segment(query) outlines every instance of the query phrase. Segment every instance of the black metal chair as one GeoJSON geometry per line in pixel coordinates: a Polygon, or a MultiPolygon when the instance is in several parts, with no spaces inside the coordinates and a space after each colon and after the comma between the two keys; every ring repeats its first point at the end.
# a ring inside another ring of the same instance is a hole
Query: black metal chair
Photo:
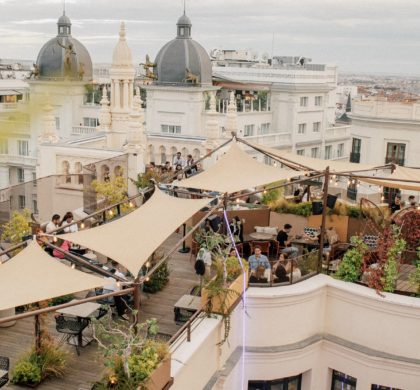
{"type": "Polygon", "coordinates": [[[67,316],[61,314],[55,317],[56,323],[56,328],[57,332],[64,334],[62,341],[64,342],[68,342],[72,339],[74,339],[74,343],[76,350],[77,354],[80,355],[79,348],[79,342],[82,338],[82,333],[85,328],[89,326],[90,321],[86,318],[81,318],[77,317],[67,316]]]}
{"type": "Polygon", "coordinates": [[[6,385],[8,383],[9,379],[9,375],[8,370],[9,372],[10,361],[8,357],[6,357],[0,356],[0,370],[4,370],[7,373],[0,377],[0,387],[2,387],[6,385]]]}

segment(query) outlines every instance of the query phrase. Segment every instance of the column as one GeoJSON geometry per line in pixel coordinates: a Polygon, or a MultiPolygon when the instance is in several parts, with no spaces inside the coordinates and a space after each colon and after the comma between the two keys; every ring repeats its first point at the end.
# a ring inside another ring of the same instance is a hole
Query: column
{"type": "Polygon", "coordinates": [[[111,108],[114,108],[115,104],[115,85],[113,80],[111,80],[111,92],[110,90],[111,96],[111,108]]]}
{"type": "Polygon", "coordinates": [[[129,90],[128,85],[129,81],[127,80],[123,80],[123,100],[122,104],[123,106],[123,110],[128,110],[130,106],[129,103],[129,90]]]}
{"type": "Polygon", "coordinates": [[[116,80],[114,84],[115,94],[115,108],[118,110],[120,110],[121,106],[120,87],[120,81],[118,80],[116,80]]]}
{"type": "Polygon", "coordinates": [[[128,93],[129,99],[129,107],[131,110],[132,105],[133,93],[133,81],[129,81],[129,89],[128,93]]]}

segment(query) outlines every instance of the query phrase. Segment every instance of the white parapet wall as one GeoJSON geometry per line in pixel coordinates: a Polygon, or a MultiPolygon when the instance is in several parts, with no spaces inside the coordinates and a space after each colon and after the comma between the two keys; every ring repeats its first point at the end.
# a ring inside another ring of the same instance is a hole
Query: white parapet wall
{"type": "Polygon", "coordinates": [[[269,288],[248,288],[245,314],[240,303],[232,314],[229,341],[221,347],[217,346],[223,334],[223,325],[220,318],[202,318],[192,333],[191,343],[181,339],[174,345],[172,374],[175,378],[174,389],[236,389],[247,388],[248,380],[272,380],[302,374],[302,390],[322,390],[331,388],[332,369],[340,371],[357,378],[357,390],[370,390],[373,384],[408,390],[420,390],[420,299],[392,294],[378,295],[375,291],[359,285],[339,281],[324,275],[319,275],[295,285],[269,288]],[[245,325],[245,350],[243,346],[242,334],[245,325]]]}

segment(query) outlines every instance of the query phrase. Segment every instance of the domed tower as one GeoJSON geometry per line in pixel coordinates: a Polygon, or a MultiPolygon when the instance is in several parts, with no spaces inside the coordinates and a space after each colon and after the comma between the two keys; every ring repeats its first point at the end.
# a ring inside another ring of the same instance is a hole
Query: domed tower
{"type": "MultiPolygon", "coordinates": [[[[207,137],[206,124],[207,120],[206,105],[210,94],[220,88],[212,86],[212,70],[210,57],[204,48],[191,37],[192,24],[190,18],[184,12],[176,23],[177,36],[160,49],[153,63],[149,62],[149,66],[154,68],[152,76],[155,80],[152,85],[144,86],[147,92],[146,115],[146,124],[149,146],[153,150],[165,150],[173,153],[175,149],[182,151],[184,159],[189,154],[199,155],[205,152],[202,142],[207,137]]],[[[172,155],[163,154],[161,164],[165,158],[172,159],[172,155]]]]}
{"type": "Polygon", "coordinates": [[[80,42],[71,35],[71,22],[68,16],[63,11],[63,15],[59,18],[57,23],[58,29],[58,33],[56,37],[48,41],[41,49],[38,55],[36,65],[38,69],[38,78],[42,80],[75,80],[88,82],[92,80],[92,62],[88,51],[80,42]]]}
{"type": "Polygon", "coordinates": [[[86,86],[92,83],[92,63],[90,55],[84,45],[72,36],[72,25],[69,17],[63,12],[57,23],[57,35],[45,43],[39,52],[33,77],[29,80],[31,97],[30,105],[33,105],[31,123],[32,132],[36,137],[44,132],[43,125],[40,115],[42,111],[42,103],[46,94],[50,94],[52,107],[51,114],[55,119],[57,131],[61,139],[67,139],[76,136],[80,136],[80,127],[84,127],[86,116],[91,121],[94,117],[94,111],[91,105],[89,114],[80,109],[87,101],[87,93],[86,86]]]}
{"type": "Polygon", "coordinates": [[[155,61],[156,65],[157,80],[157,84],[182,85],[212,85],[212,74],[211,61],[209,56],[205,49],[197,42],[191,38],[191,21],[185,13],[177,20],[177,37],[164,45],[158,53],[155,61]]]}

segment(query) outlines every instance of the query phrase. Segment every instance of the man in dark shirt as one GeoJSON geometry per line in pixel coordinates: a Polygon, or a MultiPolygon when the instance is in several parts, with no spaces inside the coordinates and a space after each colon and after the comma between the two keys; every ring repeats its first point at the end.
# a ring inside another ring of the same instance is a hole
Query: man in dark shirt
{"type": "Polygon", "coordinates": [[[401,197],[400,195],[396,195],[394,201],[390,206],[391,212],[391,214],[393,214],[401,209],[401,197]]]}
{"type": "Polygon", "coordinates": [[[277,236],[277,240],[279,243],[281,250],[282,253],[287,254],[292,258],[296,257],[298,254],[298,248],[291,246],[290,247],[290,243],[289,234],[292,228],[292,226],[291,225],[286,223],[283,229],[279,231],[278,235],[277,236]]]}

